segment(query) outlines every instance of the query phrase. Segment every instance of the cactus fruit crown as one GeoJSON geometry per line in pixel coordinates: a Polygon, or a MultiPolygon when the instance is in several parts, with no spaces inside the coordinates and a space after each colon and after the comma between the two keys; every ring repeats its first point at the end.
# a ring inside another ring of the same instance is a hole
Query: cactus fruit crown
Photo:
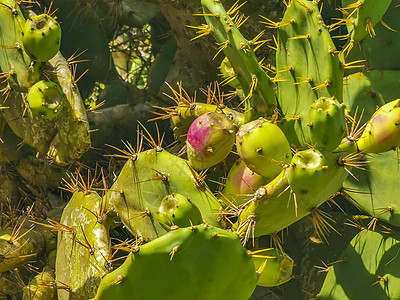
{"type": "Polygon", "coordinates": [[[57,116],[63,109],[65,100],[65,96],[59,85],[55,83],[50,81],[45,81],[43,80],[38,82],[30,88],[28,93],[27,98],[28,103],[31,110],[34,115],[40,116],[44,119],[51,119],[57,116]]]}
{"type": "Polygon", "coordinates": [[[24,48],[28,55],[34,60],[39,62],[43,62],[47,61],[56,55],[57,52],[59,51],[61,39],[61,28],[59,24],[55,19],[50,16],[46,14],[42,14],[37,16],[32,16],[26,21],[22,39],[24,48]]]}

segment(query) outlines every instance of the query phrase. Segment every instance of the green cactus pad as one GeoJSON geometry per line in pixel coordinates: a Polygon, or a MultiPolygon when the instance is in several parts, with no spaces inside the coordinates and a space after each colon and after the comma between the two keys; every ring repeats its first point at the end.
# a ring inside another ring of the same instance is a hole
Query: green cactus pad
{"type": "Polygon", "coordinates": [[[237,235],[217,228],[200,225],[192,228],[182,228],[172,231],[161,237],[140,247],[138,252],[130,254],[124,263],[116,270],[103,278],[96,296],[95,300],[120,299],[161,299],[165,300],[180,299],[207,299],[211,300],[228,299],[235,299],[240,300],[249,298],[255,288],[257,281],[256,271],[253,263],[245,248],[243,248],[237,235]]]}
{"type": "Polygon", "coordinates": [[[244,38],[236,25],[238,23],[231,11],[226,11],[220,1],[208,0],[201,1],[207,25],[220,47],[220,51],[223,51],[225,55],[229,60],[234,70],[246,96],[244,100],[246,123],[259,117],[266,117],[272,115],[276,106],[276,101],[273,82],[260,65],[254,53],[252,42],[244,38]]]}
{"type": "Polygon", "coordinates": [[[193,168],[199,171],[205,169],[209,168],[223,161],[230,153],[235,141],[235,127],[231,119],[221,113],[208,113],[200,116],[193,122],[188,131],[186,144],[187,148],[187,153],[189,162],[193,168]]]}
{"type": "Polygon", "coordinates": [[[76,191],[65,208],[61,217],[58,238],[56,265],[56,280],[70,287],[70,290],[58,289],[58,299],[63,300],[82,297],[94,297],[101,279],[113,267],[109,261],[110,251],[109,229],[111,224],[111,218],[108,218],[106,214],[101,212],[101,207],[106,207],[106,204],[96,192],[84,191],[86,192],[76,191]]]}
{"type": "Polygon", "coordinates": [[[28,103],[31,110],[34,115],[40,116],[44,119],[51,119],[55,117],[62,111],[64,104],[65,100],[65,96],[59,85],[55,83],[50,81],[45,81],[43,80],[38,82],[31,87],[27,96],[28,103]]]}
{"type": "Polygon", "coordinates": [[[197,225],[202,223],[202,217],[200,212],[198,208],[191,202],[189,198],[184,196],[180,194],[173,194],[165,196],[162,200],[156,216],[157,221],[169,229],[173,226],[183,227],[187,227],[191,225],[197,225]]]}
{"type": "Polygon", "coordinates": [[[350,39],[356,41],[361,41],[369,32],[371,36],[374,36],[374,31],[373,29],[376,24],[381,21],[383,16],[389,7],[392,0],[382,0],[378,1],[374,0],[343,0],[342,3],[343,8],[352,15],[345,15],[347,22],[346,22],[348,31],[350,34],[350,39]]]}
{"type": "Polygon", "coordinates": [[[315,1],[291,1],[278,28],[278,47],[276,59],[277,63],[278,100],[287,124],[283,128],[291,144],[304,149],[311,141],[309,136],[308,119],[309,110],[315,100],[324,97],[329,98],[333,97],[342,103],[343,83],[344,70],[333,42],[330,35],[329,30],[323,21],[315,1]],[[295,128],[297,139],[291,136],[295,128]]]}
{"type": "Polygon", "coordinates": [[[371,154],[366,157],[370,163],[366,166],[366,170],[354,169],[352,172],[357,179],[350,177],[343,184],[351,201],[358,207],[369,214],[371,216],[392,224],[396,226],[400,226],[400,203],[398,197],[392,196],[400,194],[400,187],[398,183],[398,179],[400,175],[400,168],[398,164],[398,153],[394,150],[379,154],[371,154]]]}
{"type": "Polygon", "coordinates": [[[49,60],[56,55],[57,52],[59,51],[61,39],[61,28],[59,24],[55,19],[45,13],[40,15],[31,17],[26,21],[23,33],[23,37],[22,41],[25,50],[32,59],[39,62],[44,62],[49,60]]]}
{"type": "Polygon", "coordinates": [[[127,161],[116,181],[109,192],[105,196],[124,224],[135,236],[140,236],[146,241],[152,240],[166,233],[166,229],[156,220],[156,215],[163,198],[172,194],[181,194],[189,198],[192,203],[200,210],[203,220],[212,225],[219,226],[218,219],[218,213],[220,206],[218,201],[203,181],[199,180],[199,175],[182,159],[167,152],[168,151],[157,149],[153,149],[136,154],[132,159],[127,161]]]}
{"type": "Polygon", "coordinates": [[[251,122],[247,123],[241,127],[237,134],[236,141],[237,151],[249,169],[267,178],[273,178],[280,173],[284,165],[288,163],[291,158],[291,152],[289,143],[281,129],[276,125],[264,119],[260,118],[251,122]]]}
{"type": "Polygon", "coordinates": [[[22,32],[25,25],[25,19],[16,0],[0,0],[0,38],[1,42],[0,53],[0,66],[1,72],[8,73],[9,79],[8,77],[7,82],[12,89],[18,92],[26,92],[29,87],[38,80],[37,68],[31,65],[31,58],[22,50],[22,32]]]}
{"type": "Polygon", "coordinates": [[[400,256],[398,256],[400,246],[399,235],[396,231],[389,234],[384,234],[377,232],[367,230],[363,230],[356,235],[336,263],[331,266],[321,290],[318,299],[325,300],[348,300],[358,299],[373,300],[396,299],[400,299],[400,256]]]}

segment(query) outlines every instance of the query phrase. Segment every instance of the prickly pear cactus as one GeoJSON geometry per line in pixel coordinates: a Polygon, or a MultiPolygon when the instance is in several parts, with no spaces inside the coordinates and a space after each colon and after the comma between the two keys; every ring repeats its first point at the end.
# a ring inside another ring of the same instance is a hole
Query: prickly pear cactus
{"type": "Polygon", "coordinates": [[[41,14],[37,16],[32,16],[25,22],[25,26],[23,32],[23,38],[22,40],[24,49],[33,60],[37,62],[44,62],[49,60],[56,55],[59,50],[61,41],[61,28],[58,22],[53,18],[47,14],[41,14]]]}
{"type": "Polygon", "coordinates": [[[396,299],[400,297],[399,280],[399,259],[396,254],[399,248],[399,236],[397,232],[392,232],[388,234],[376,232],[364,229],[356,235],[339,259],[334,265],[330,267],[325,281],[318,299],[396,299]]]}
{"type": "Polygon", "coordinates": [[[216,228],[205,225],[176,229],[159,238],[140,247],[137,252],[130,254],[121,267],[104,277],[102,281],[95,299],[114,299],[118,296],[122,299],[131,297],[146,299],[219,299],[227,297],[231,299],[247,299],[253,291],[258,279],[254,263],[241,244],[238,235],[216,228]]]}
{"type": "Polygon", "coordinates": [[[47,14],[32,16],[26,22],[21,10],[19,1],[9,0],[3,0],[0,9],[2,30],[0,32],[2,44],[0,51],[0,66],[4,80],[1,82],[2,104],[7,105],[8,109],[2,112],[6,121],[15,134],[24,140],[24,142],[49,157],[55,162],[62,165],[69,164],[78,159],[90,148],[89,126],[84,105],[78,90],[68,62],[61,55],[57,53],[60,46],[61,30],[57,21],[47,14]],[[47,100],[37,98],[38,88],[35,84],[45,79],[54,83],[51,85],[59,85],[61,89],[53,89],[59,94],[58,99],[49,95],[47,100]],[[56,119],[52,119],[57,115],[59,115],[56,119]]]}

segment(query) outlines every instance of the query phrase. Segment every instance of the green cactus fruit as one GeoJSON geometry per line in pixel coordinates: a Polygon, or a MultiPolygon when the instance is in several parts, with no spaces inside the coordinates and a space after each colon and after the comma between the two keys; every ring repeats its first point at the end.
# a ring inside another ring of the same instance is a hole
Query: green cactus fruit
{"type": "Polygon", "coordinates": [[[334,264],[330,267],[319,295],[318,299],[323,300],[349,300],[358,299],[369,300],[400,299],[400,256],[398,255],[400,247],[400,238],[399,233],[393,230],[390,234],[385,234],[364,229],[357,234],[334,264]]]}
{"type": "Polygon", "coordinates": [[[367,123],[364,131],[357,143],[358,150],[361,152],[372,153],[382,153],[394,149],[400,145],[400,99],[397,99],[386,104],[379,108],[367,123]]]}
{"type": "Polygon", "coordinates": [[[338,147],[344,135],[346,129],[346,125],[344,109],[334,98],[327,98],[321,97],[313,103],[309,112],[309,121],[308,126],[310,129],[310,138],[312,146],[316,147],[320,152],[331,152],[338,147]]]}
{"type": "Polygon", "coordinates": [[[55,19],[45,13],[40,15],[31,17],[26,21],[23,33],[23,38],[22,40],[24,48],[28,55],[34,60],[38,62],[43,62],[47,61],[56,55],[57,52],[59,51],[61,39],[61,28],[59,24],[55,19]]]}
{"type": "Polygon", "coordinates": [[[326,177],[328,167],[326,163],[325,157],[317,150],[313,149],[307,149],[309,150],[300,151],[296,153],[293,157],[288,170],[288,181],[291,188],[293,192],[297,195],[302,194],[306,194],[316,186],[318,186],[328,179],[326,177]]]}
{"type": "Polygon", "coordinates": [[[219,68],[221,72],[222,77],[224,78],[223,82],[224,84],[228,84],[232,87],[236,89],[242,89],[240,81],[237,78],[238,75],[235,72],[232,66],[227,57],[225,57],[221,63],[220,67],[219,68]]]}
{"type": "Polygon", "coordinates": [[[43,271],[36,275],[29,283],[29,285],[25,286],[23,290],[23,296],[22,300],[57,300],[56,292],[56,288],[52,284],[54,281],[54,276],[47,271],[43,271]]]}
{"type": "Polygon", "coordinates": [[[271,248],[261,252],[260,255],[256,255],[252,257],[256,268],[259,272],[259,278],[257,284],[258,286],[269,287],[277,286],[282,284],[288,281],[293,278],[292,272],[294,265],[294,261],[286,254],[276,249],[271,248]]]}
{"type": "Polygon", "coordinates": [[[383,16],[389,7],[392,0],[382,0],[378,1],[374,0],[342,0],[343,10],[347,12],[345,16],[347,20],[346,21],[348,31],[350,34],[350,39],[356,41],[361,41],[368,33],[372,38],[375,34],[374,27],[377,23],[381,21],[383,16]]]}
{"type": "Polygon", "coordinates": [[[33,114],[40,116],[44,119],[53,119],[61,112],[64,105],[65,96],[59,85],[55,83],[50,81],[46,81],[42,80],[33,85],[30,89],[27,96],[27,100],[30,108],[33,114]]]}
{"type": "Polygon", "coordinates": [[[282,170],[282,168],[292,157],[289,143],[284,134],[278,126],[262,118],[260,118],[242,126],[237,133],[236,142],[237,149],[239,154],[249,169],[267,178],[273,178],[279,174],[282,170]]]}
{"type": "Polygon", "coordinates": [[[236,234],[205,225],[182,228],[170,232],[157,239],[143,245],[136,253],[132,252],[120,267],[103,278],[95,298],[97,300],[120,299],[161,299],[165,300],[180,299],[198,300],[203,299],[213,300],[222,299],[241,300],[249,298],[256,286],[257,280],[257,275],[253,261],[247,253],[246,249],[242,246],[239,238],[236,234]]]}
{"type": "Polygon", "coordinates": [[[193,225],[197,225],[203,222],[201,214],[199,210],[195,204],[191,202],[189,198],[184,196],[180,194],[174,193],[163,198],[156,216],[157,221],[163,225],[169,230],[171,226],[186,227],[193,225]]]}
{"type": "Polygon", "coordinates": [[[231,119],[221,113],[208,113],[200,116],[193,122],[189,129],[187,136],[187,151],[189,162],[195,170],[202,170],[215,165],[225,159],[231,151],[235,141],[235,126],[231,119]]]}
{"type": "Polygon", "coordinates": [[[270,180],[254,172],[248,168],[240,157],[231,168],[228,173],[222,193],[224,197],[235,203],[240,205],[248,201],[248,195],[253,193],[262,185],[267,184],[270,180]]]}
{"type": "Polygon", "coordinates": [[[44,254],[45,248],[45,241],[42,235],[38,231],[22,229],[16,236],[13,230],[0,230],[0,274],[7,271],[10,271],[27,263],[35,257],[40,257],[44,254]]]}

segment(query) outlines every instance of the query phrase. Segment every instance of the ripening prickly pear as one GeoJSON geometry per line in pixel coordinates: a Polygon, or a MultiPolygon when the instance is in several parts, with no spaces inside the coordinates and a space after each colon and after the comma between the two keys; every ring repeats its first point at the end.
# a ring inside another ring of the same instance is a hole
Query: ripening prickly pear
{"type": "Polygon", "coordinates": [[[234,144],[235,138],[235,127],[233,122],[225,115],[221,113],[208,113],[200,116],[193,122],[189,129],[187,136],[187,150],[189,162],[193,167],[194,169],[199,170],[205,169],[217,164],[226,158],[230,152],[234,144]]]}
{"type": "Polygon", "coordinates": [[[51,273],[47,271],[43,271],[35,276],[29,283],[29,285],[25,286],[23,290],[23,300],[57,300],[56,290],[52,284],[54,281],[55,283],[54,277],[51,273]]]}
{"type": "Polygon", "coordinates": [[[249,122],[241,127],[237,134],[236,140],[236,144],[239,155],[251,170],[267,178],[273,178],[281,172],[284,164],[291,159],[291,151],[289,143],[284,134],[278,126],[262,118],[249,122]]]}
{"type": "Polygon", "coordinates": [[[276,249],[273,248],[269,249],[265,249],[265,251],[260,252],[261,255],[252,257],[255,266],[259,273],[259,277],[257,285],[267,287],[271,287],[280,285],[288,281],[293,278],[292,272],[294,265],[294,261],[286,254],[276,249]]]}
{"type": "Polygon", "coordinates": [[[290,166],[287,171],[288,173],[288,182],[292,190],[296,194],[306,194],[316,186],[323,185],[323,180],[329,181],[329,178],[325,175],[328,168],[325,157],[317,150],[313,149],[307,149],[309,150],[300,151],[296,153],[293,157],[291,161],[290,166]]]}
{"type": "Polygon", "coordinates": [[[42,116],[43,119],[51,119],[57,116],[61,111],[64,105],[65,95],[58,84],[50,81],[45,81],[43,80],[38,82],[30,88],[28,93],[27,98],[28,103],[31,110],[34,115],[42,116]]]}
{"type": "Polygon", "coordinates": [[[223,196],[236,203],[240,205],[248,201],[248,195],[253,193],[261,186],[267,184],[270,180],[254,172],[247,167],[243,160],[239,158],[231,168],[227,176],[224,187],[222,191],[223,196]]]}
{"type": "Polygon", "coordinates": [[[169,230],[172,226],[185,227],[201,224],[203,222],[202,217],[200,211],[195,204],[191,202],[189,198],[177,193],[173,193],[163,198],[162,200],[156,216],[157,221],[161,223],[165,227],[169,230]]]}
{"type": "Polygon", "coordinates": [[[400,99],[397,99],[386,104],[379,108],[368,122],[362,135],[357,142],[357,147],[360,152],[373,153],[380,153],[388,151],[400,146],[400,99]]]}
{"type": "Polygon", "coordinates": [[[309,123],[307,124],[310,130],[310,138],[312,145],[322,152],[330,152],[336,149],[342,140],[346,127],[345,115],[343,107],[333,98],[329,98],[321,97],[313,103],[309,111],[309,123]]]}
{"type": "Polygon", "coordinates": [[[61,38],[61,28],[59,24],[55,19],[50,16],[46,14],[42,14],[37,16],[32,16],[26,21],[25,26],[23,33],[23,45],[25,50],[30,57],[34,60],[38,62],[43,62],[48,60],[55,56],[59,50],[60,46],[61,38]]]}

